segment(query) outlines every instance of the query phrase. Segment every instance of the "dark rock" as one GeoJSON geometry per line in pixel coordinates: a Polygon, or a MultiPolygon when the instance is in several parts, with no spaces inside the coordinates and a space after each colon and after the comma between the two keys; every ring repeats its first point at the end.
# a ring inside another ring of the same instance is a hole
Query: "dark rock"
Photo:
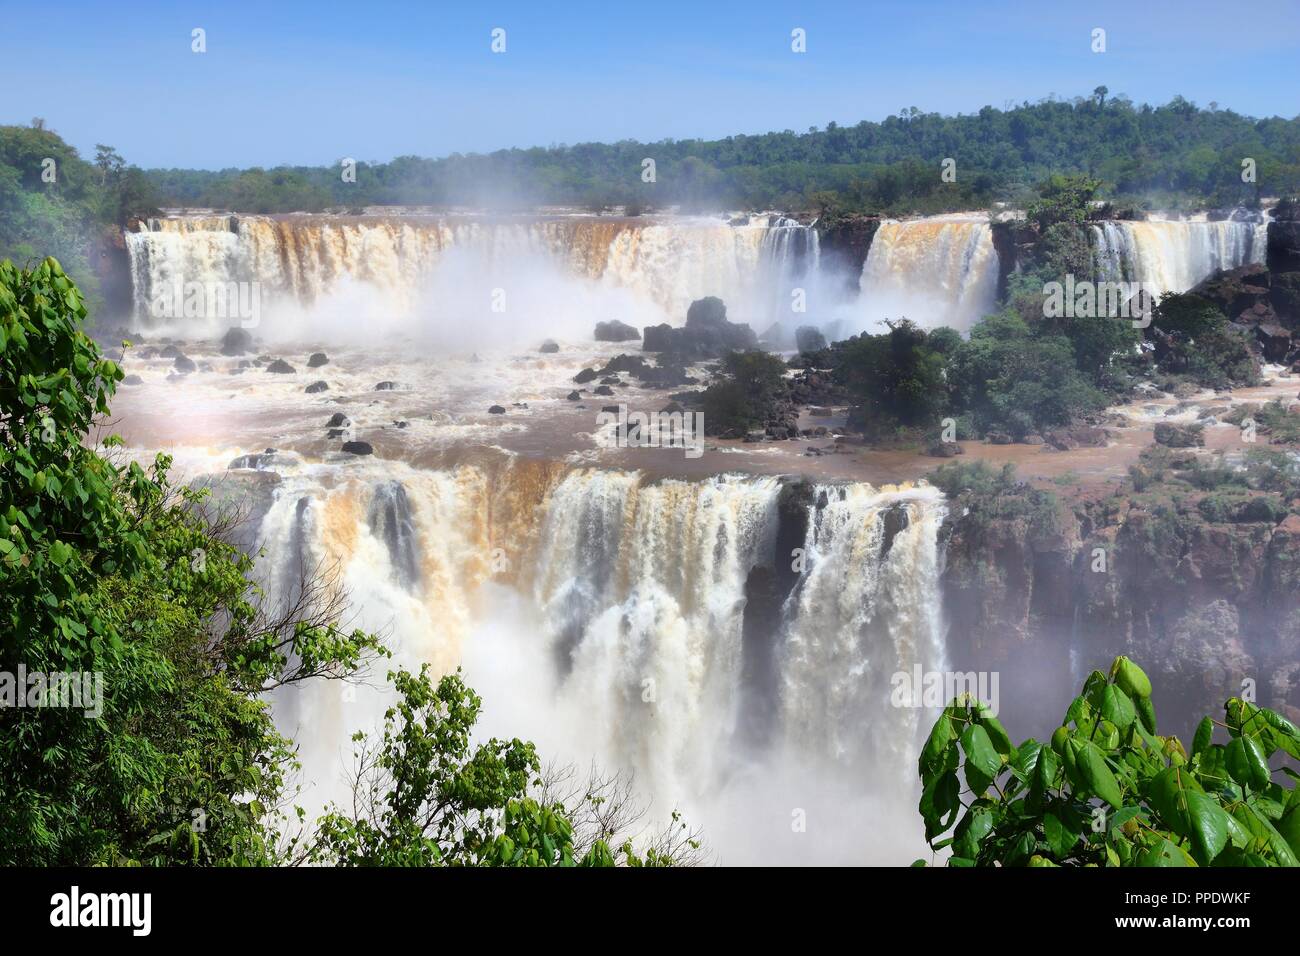
{"type": "Polygon", "coordinates": [[[560,352],[560,346],[555,341],[548,339],[543,342],[539,348],[539,352],[545,354],[552,354],[560,352]]]}
{"type": "Polygon", "coordinates": [[[344,452],[355,455],[369,455],[373,454],[373,448],[369,443],[362,441],[345,441],[340,449],[344,452]]]}
{"type": "Polygon", "coordinates": [[[181,349],[174,345],[166,345],[158,354],[160,358],[174,359],[179,357],[183,357],[183,353],[181,349]]]}
{"type": "Polygon", "coordinates": [[[288,363],[277,358],[266,367],[265,371],[269,373],[284,374],[292,374],[296,373],[296,369],[288,363]]]}
{"type": "Polygon", "coordinates": [[[642,334],[634,327],[619,320],[597,322],[595,327],[594,337],[596,341],[619,342],[640,339],[642,334]]]}
{"type": "Polygon", "coordinates": [[[817,352],[827,348],[826,338],[817,327],[804,325],[797,328],[795,334],[796,347],[802,353],[817,352]]]}
{"type": "Polygon", "coordinates": [[[581,397],[580,393],[576,390],[570,392],[567,396],[567,401],[580,401],[581,397]]]}
{"type": "Polygon", "coordinates": [[[503,406],[495,404],[489,407],[488,412],[489,414],[498,415],[503,415],[507,412],[503,406]]]}
{"type": "Polygon", "coordinates": [[[606,385],[601,385],[593,390],[593,394],[603,396],[612,396],[615,394],[613,389],[606,385]]]}
{"type": "Polygon", "coordinates": [[[374,390],[379,391],[397,390],[399,386],[396,382],[390,381],[382,381],[377,383],[374,390]]]}
{"type": "Polygon", "coordinates": [[[405,429],[409,427],[409,423],[404,420],[394,420],[392,423],[396,428],[401,429],[405,429]]]}
{"type": "Polygon", "coordinates": [[[1010,435],[1003,432],[993,431],[986,434],[986,439],[989,444],[998,445],[1008,445],[1012,443],[1012,439],[1010,435]]]}
{"type": "Polygon", "coordinates": [[[619,405],[606,405],[601,408],[602,413],[618,414],[621,410],[619,405]]]}
{"type": "Polygon", "coordinates": [[[343,426],[349,426],[351,423],[347,416],[340,412],[336,412],[331,417],[326,424],[326,428],[335,428],[343,426]]]}
{"type": "Polygon", "coordinates": [[[572,378],[576,384],[586,384],[600,377],[598,373],[595,369],[585,368],[572,378]]]}
{"type": "Polygon", "coordinates": [[[307,363],[307,367],[312,368],[320,367],[328,364],[329,360],[325,353],[321,352],[316,352],[311,355],[307,363]]]}
{"type": "Polygon", "coordinates": [[[195,372],[197,367],[194,361],[183,355],[177,355],[174,361],[173,366],[178,373],[187,374],[195,372]]]}
{"type": "Polygon", "coordinates": [[[616,376],[608,376],[600,380],[601,385],[614,386],[620,386],[624,383],[616,376]]]}
{"type": "Polygon", "coordinates": [[[231,356],[240,356],[254,351],[252,335],[246,329],[238,328],[230,328],[223,337],[220,350],[222,355],[231,356]]]}
{"type": "Polygon", "coordinates": [[[887,556],[897,535],[909,526],[909,519],[906,508],[901,504],[896,504],[885,512],[883,520],[881,550],[880,555],[882,559],[887,556]]]}
{"type": "Polygon", "coordinates": [[[137,374],[131,374],[124,377],[122,384],[126,386],[137,386],[143,384],[143,379],[137,374]]]}
{"type": "Polygon", "coordinates": [[[323,381],[317,381],[307,386],[304,391],[309,394],[313,394],[327,391],[329,387],[327,383],[323,381]]]}

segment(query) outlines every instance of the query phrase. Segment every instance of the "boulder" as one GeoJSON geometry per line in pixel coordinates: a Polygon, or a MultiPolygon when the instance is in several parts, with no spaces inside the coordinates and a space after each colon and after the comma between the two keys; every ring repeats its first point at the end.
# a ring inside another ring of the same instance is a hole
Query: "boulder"
{"type": "Polygon", "coordinates": [[[342,444],[341,451],[355,455],[369,455],[373,454],[373,448],[369,443],[362,441],[347,441],[342,444]]]}
{"type": "Polygon", "coordinates": [[[122,384],[126,386],[138,386],[143,384],[143,379],[137,374],[129,374],[122,380],[122,384]]]}
{"type": "Polygon", "coordinates": [[[328,364],[329,360],[325,353],[321,352],[315,352],[309,358],[307,365],[310,368],[316,368],[328,364]]]}
{"type": "Polygon", "coordinates": [[[607,385],[601,385],[593,390],[593,394],[603,396],[612,396],[615,394],[612,388],[607,385]]]}
{"type": "Polygon", "coordinates": [[[183,356],[182,350],[174,345],[170,344],[163,347],[157,355],[162,358],[174,359],[183,356]]]}
{"type": "Polygon", "coordinates": [[[575,390],[570,392],[567,396],[567,401],[581,401],[581,396],[579,391],[575,390]]]}
{"type": "Polygon", "coordinates": [[[280,359],[276,359],[266,366],[265,371],[269,373],[284,374],[292,374],[296,373],[296,369],[288,363],[280,359]]]}
{"type": "Polygon", "coordinates": [[[183,355],[178,355],[175,359],[173,365],[176,371],[182,374],[188,374],[196,371],[197,366],[194,361],[183,355]]]}
{"type": "Polygon", "coordinates": [[[929,456],[939,458],[949,458],[964,454],[964,449],[958,442],[944,442],[940,441],[930,445],[926,452],[929,456]]]}
{"type": "Polygon", "coordinates": [[[321,380],[308,385],[304,390],[307,394],[313,394],[327,391],[329,387],[325,381],[321,380]]]}
{"type": "Polygon", "coordinates": [[[586,384],[600,377],[598,373],[595,369],[585,368],[572,378],[576,384],[586,384]]]}
{"type": "Polygon", "coordinates": [[[254,351],[252,335],[246,329],[238,328],[230,328],[223,337],[220,350],[222,355],[231,356],[240,356],[254,351]]]}
{"type": "Polygon", "coordinates": [[[560,352],[560,346],[553,340],[547,339],[539,346],[539,352],[543,354],[552,354],[560,352]]]}
{"type": "Polygon", "coordinates": [[[326,424],[326,428],[335,428],[349,426],[351,423],[347,416],[340,412],[336,412],[331,417],[326,424]]]}
{"type": "Polygon", "coordinates": [[[641,334],[635,327],[618,320],[597,322],[593,335],[596,341],[619,342],[641,339],[641,334]]]}
{"type": "Polygon", "coordinates": [[[488,408],[488,413],[494,415],[503,415],[506,413],[506,409],[500,405],[494,404],[488,408]]]}

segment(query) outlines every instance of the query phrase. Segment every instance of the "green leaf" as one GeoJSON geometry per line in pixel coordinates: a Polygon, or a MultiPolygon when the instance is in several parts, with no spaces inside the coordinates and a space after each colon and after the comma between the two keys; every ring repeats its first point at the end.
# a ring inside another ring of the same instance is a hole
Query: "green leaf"
{"type": "Polygon", "coordinates": [[[1231,740],[1226,749],[1227,768],[1233,779],[1243,786],[1258,790],[1268,786],[1270,776],[1267,761],[1262,748],[1256,739],[1250,736],[1238,736],[1231,740]]]}
{"type": "Polygon", "coordinates": [[[1204,717],[1198,725],[1193,740],[1192,754],[1195,755],[1204,752],[1210,745],[1212,741],[1214,728],[1213,721],[1208,717],[1204,717]]]}
{"type": "Polygon", "coordinates": [[[1228,829],[1227,814],[1214,798],[1203,792],[1188,792],[1186,798],[1191,827],[1191,836],[1194,856],[1200,865],[1208,866],[1228,843],[1228,829]]]}
{"type": "Polygon", "coordinates": [[[1127,694],[1119,687],[1113,684],[1106,684],[1102,692],[1101,714],[1121,731],[1127,729],[1133,722],[1136,716],[1136,712],[1133,704],[1127,694]]]}
{"type": "Polygon", "coordinates": [[[1107,763],[1101,750],[1091,741],[1080,742],[1072,739],[1067,743],[1067,747],[1075,748],[1074,754],[1079,773],[1090,791],[1116,809],[1120,809],[1122,805],[1122,796],[1119,784],[1107,763]]]}
{"type": "Polygon", "coordinates": [[[976,723],[967,726],[961,737],[961,744],[966,757],[965,766],[968,784],[977,795],[982,794],[997,775],[1001,767],[1001,759],[993,746],[985,729],[976,723]]]}

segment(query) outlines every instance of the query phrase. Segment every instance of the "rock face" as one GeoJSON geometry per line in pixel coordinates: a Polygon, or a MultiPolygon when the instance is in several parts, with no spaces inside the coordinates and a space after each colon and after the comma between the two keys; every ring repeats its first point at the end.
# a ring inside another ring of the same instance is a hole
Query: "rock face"
{"type": "Polygon", "coordinates": [[[748,324],[729,322],[726,317],[726,307],[720,298],[710,296],[694,301],[688,309],[685,328],[674,328],[666,323],[646,328],[643,340],[643,350],[664,353],[679,361],[688,361],[716,358],[729,351],[758,348],[757,336],[748,324]]]}
{"type": "Polygon", "coordinates": [[[228,356],[239,356],[254,352],[252,336],[247,330],[240,328],[230,328],[223,337],[221,347],[221,354],[228,356]]]}
{"type": "Polygon", "coordinates": [[[796,346],[801,353],[817,352],[827,348],[828,344],[825,337],[819,329],[813,326],[800,326],[795,333],[796,346]]]}
{"type": "Polygon", "coordinates": [[[860,279],[869,248],[881,221],[880,217],[856,215],[840,218],[823,224],[819,222],[816,227],[818,234],[822,268],[829,267],[845,277],[846,290],[855,294],[860,291],[860,279]]]}
{"type": "Polygon", "coordinates": [[[1293,272],[1300,271],[1300,205],[1292,202],[1283,202],[1274,208],[1267,232],[1267,249],[1266,258],[1269,269],[1275,272],[1293,272]]]}
{"type": "Polygon", "coordinates": [[[1242,693],[1244,679],[1256,681],[1259,703],[1300,718],[1300,515],[1280,520],[1266,507],[1225,522],[1211,522],[1193,502],[1165,497],[1157,501],[1130,495],[1110,499],[1044,502],[1026,491],[1002,497],[993,509],[965,496],[952,503],[941,535],[945,541],[944,602],[953,668],[1001,673],[1002,722],[1021,728],[1021,735],[1050,733],[1088,671],[1105,668],[1117,654],[1126,654],[1141,664],[1155,684],[1154,699],[1162,731],[1187,735],[1202,715],[1220,716],[1224,700],[1242,693]]]}
{"type": "Polygon", "coordinates": [[[593,335],[596,341],[619,342],[641,339],[641,333],[633,326],[618,320],[597,322],[593,335]]]}

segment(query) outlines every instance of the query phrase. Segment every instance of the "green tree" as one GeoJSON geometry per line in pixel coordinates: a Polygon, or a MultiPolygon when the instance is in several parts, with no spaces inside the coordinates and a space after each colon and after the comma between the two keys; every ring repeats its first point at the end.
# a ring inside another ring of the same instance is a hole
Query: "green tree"
{"type": "Polygon", "coordinates": [[[1300,760],[1300,731],[1284,717],[1234,697],[1225,703],[1225,720],[1202,719],[1189,752],[1176,736],[1158,736],[1149,679],[1134,662],[1119,656],[1107,675],[1094,670],[1048,743],[1029,738],[1016,747],[989,707],[967,694],[956,700],[939,716],[918,759],[923,792],[919,807],[931,848],[950,851],[949,866],[1296,866],[1300,863],[1300,790],[1273,777],[1300,778],[1294,768],[1271,769],[1270,762],[1279,752],[1300,760]]]}

